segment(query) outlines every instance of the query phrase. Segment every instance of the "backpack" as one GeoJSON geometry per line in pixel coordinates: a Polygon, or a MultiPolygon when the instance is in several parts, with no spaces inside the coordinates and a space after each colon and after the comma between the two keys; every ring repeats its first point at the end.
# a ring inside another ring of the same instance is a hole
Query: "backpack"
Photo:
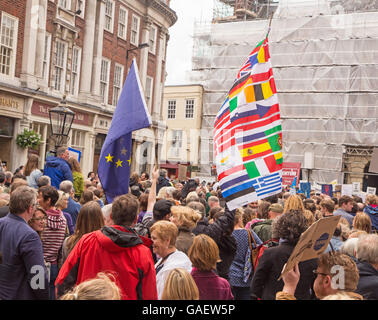
{"type": "Polygon", "coordinates": [[[254,263],[254,269],[256,270],[260,259],[266,249],[280,245],[279,244],[279,240],[277,239],[270,239],[261,244],[257,247],[257,254],[254,263]]]}
{"type": "MultiPolygon", "coordinates": [[[[150,217],[146,217],[146,218],[142,220],[142,222],[136,224],[133,229],[139,236],[146,237],[150,239],[151,239],[150,228],[152,226],[153,222],[152,216],[150,217]]],[[[153,251],[152,244],[149,247],[155,264],[158,261],[157,257],[154,253],[153,251]]]]}
{"type": "Polygon", "coordinates": [[[138,235],[146,237],[151,238],[150,231],[151,230],[149,230],[153,223],[152,216],[150,217],[146,217],[141,221],[143,222],[137,223],[134,227],[134,229],[138,235]]]}

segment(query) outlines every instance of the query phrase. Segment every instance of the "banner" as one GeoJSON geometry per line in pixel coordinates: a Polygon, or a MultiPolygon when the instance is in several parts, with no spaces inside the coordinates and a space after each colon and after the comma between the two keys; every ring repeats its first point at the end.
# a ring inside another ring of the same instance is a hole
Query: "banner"
{"type": "Polygon", "coordinates": [[[297,177],[297,181],[299,181],[300,177],[300,175],[301,163],[283,162],[282,173],[282,184],[287,186],[291,185],[295,177],[297,177]]]}

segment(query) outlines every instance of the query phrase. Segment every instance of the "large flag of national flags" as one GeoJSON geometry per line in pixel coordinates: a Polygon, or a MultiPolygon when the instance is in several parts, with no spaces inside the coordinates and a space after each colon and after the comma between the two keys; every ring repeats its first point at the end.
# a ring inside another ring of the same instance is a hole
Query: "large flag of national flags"
{"type": "Polygon", "coordinates": [[[267,37],[259,43],[249,56],[247,60],[239,71],[233,85],[228,94],[215,119],[213,135],[215,160],[219,183],[224,197],[230,210],[240,207],[246,204],[282,192],[282,164],[283,160],[282,145],[282,131],[278,98],[270,60],[268,41],[267,37]]]}

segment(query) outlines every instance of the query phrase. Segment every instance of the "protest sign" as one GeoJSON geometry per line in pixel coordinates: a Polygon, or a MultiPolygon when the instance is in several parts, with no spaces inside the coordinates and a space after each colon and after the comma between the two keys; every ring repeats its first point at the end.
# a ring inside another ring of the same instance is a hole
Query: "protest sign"
{"type": "Polygon", "coordinates": [[[80,164],[81,154],[82,152],[79,150],[74,149],[70,147],[68,147],[68,150],[71,158],[72,157],[75,158],[80,164]]]}
{"type": "Polygon", "coordinates": [[[360,182],[352,182],[353,190],[352,188],[352,193],[355,194],[359,193],[361,190],[360,186],[360,182]]]}
{"type": "Polygon", "coordinates": [[[311,183],[309,182],[301,182],[300,185],[300,190],[299,192],[304,194],[306,197],[307,198],[311,197],[310,196],[311,187],[311,183]]]}
{"type": "Polygon", "coordinates": [[[287,185],[285,186],[291,185],[295,177],[297,177],[297,179],[296,181],[298,182],[300,178],[300,173],[301,163],[283,162],[282,171],[282,185],[287,185]]]}
{"type": "Polygon", "coordinates": [[[310,226],[301,236],[286,264],[284,267],[280,277],[278,280],[280,280],[284,274],[292,270],[295,264],[301,262],[316,258],[320,256],[326,249],[333,235],[341,216],[332,216],[330,217],[322,218],[310,226]]]}
{"type": "Polygon", "coordinates": [[[341,193],[342,197],[344,195],[352,196],[353,192],[353,185],[351,184],[343,184],[341,188],[341,193]]]}
{"type": "Polygon", "coordinates": [[[178,167],[178,180],[186,180],[187,174],[187,166],[179,164],[178,167]]]}
{"type": "Polygon", "coordinates": [[[372,187],[367,187],[367,194],[374,194],[375,196],[376,192],[376,188],[372,187]]]}
{"type": "Polygon", "coordinates": [[[333,185],[331,184],[323,184],[322,187],[322,191],[321,191],[322,193],[327,195],[331,197],[332,199],[333,195],[333,185]]]}

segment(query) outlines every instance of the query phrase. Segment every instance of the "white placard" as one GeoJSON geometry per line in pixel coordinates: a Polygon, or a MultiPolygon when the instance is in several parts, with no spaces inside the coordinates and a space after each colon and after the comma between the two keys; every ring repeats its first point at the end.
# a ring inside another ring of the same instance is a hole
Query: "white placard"
{"type": "Polygon", "coordinates": [[[364,192],[358,192],[360,193],[355,193],[355,195],[360,197],[361,198],[363,203],[365,203],[366,197],[366,193],[364,192]]]}
{"type": "Polygon", "coordinates": [[[354,182],[352,183],[353,189],[353,194],[356,194],[360,192],[361,190],[360,186],[360,182],[354,182]]]}
{"type": "Polygon", "coordinates": [[[341,196],[345,195],[352,196],[353,192],[353,185],[351,184],[343,184],[341,190],[341,196]]]}
{"type": "Polygon", "coordinates": [[[376,192],[376,188],[372,187],[367,187],[367,194],[374,194],[375,196],[376,192]]]}

